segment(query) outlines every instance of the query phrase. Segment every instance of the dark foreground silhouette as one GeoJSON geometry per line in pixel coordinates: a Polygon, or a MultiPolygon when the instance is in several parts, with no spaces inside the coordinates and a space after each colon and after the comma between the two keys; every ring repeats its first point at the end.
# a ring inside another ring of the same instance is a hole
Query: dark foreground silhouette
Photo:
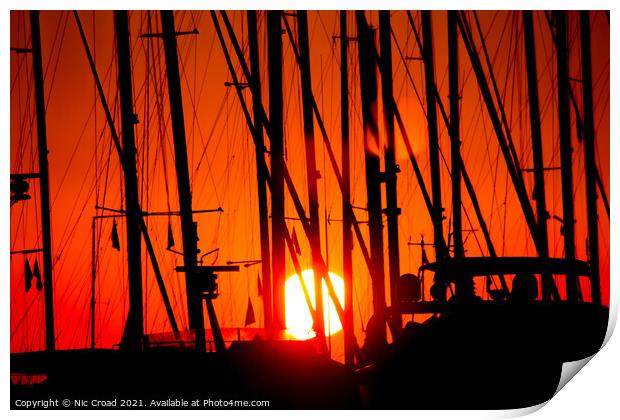
{"type": "Polygon", "coordinates": [[[432,290],[433,301],[424,301],[419,278],[404,274],[401,298],[386,314],[392,325],[404,314],[427,314],[426,322],[410,322],[398,333],[390,346],[376,340],[378,328],[386,328],[374,315],[366,329],[366,341],[358,355],[358,367],[352,371],[320,352],[312,341],[236,341],[224,352],[202,353],[186,348],[150,348],[142,352],[111,350],[75,350],[17,354],[11,354],[11,373],[45,375],[45,380],[35,385],[11,385],[12,407],[18,399],[116,399],[166,400],[172,398],[211,400],[266,400],[270,409],[350,409],[354,408],[499,409],[527,407],[545,402],[553,396],[558,385],[563,363],[591,356],[601,347],[607,330],[608,308],[598,304],[580,301],[536,300],[538,293],[537,277],[571,272],[588,276],[588,266],[582,262],[570,264],[558,259],[512,257],[500,259],[471,258],[422,267],[436,274],[432,290]],[[515,274],[511,291],[496,289],[495,300],[481,300],[475,293],[472,276],[515,274]],[[456,292],[448,298],[453,285],[456,292]]]}
{"type": "Polygon", "coordinates": [[[527,407],[547,401],[554,395],[559,381],[563,362],[585,358],[593,354],[602,346],[606,330],[608,313],[605,307],[589,304],[570,304],[563,302],[551,304],[536,302],[521,305],[510,302],[486,302],[444,304],[442,316],[433,318],[422,324],[408,323],[399,339],[379,357],[377,362],[361,371],[361,393],[367,406],[374,408],[475,409],[498,409],[527,407]]]}
{"type": "Polygon", "coordinates": [[[421,324],[409,323],[395,342],[381,351],[374,362],[354,372],[347,371],[344,366],[316,353],[310,343],[258,341],[234,343],[226,353],[200,353],[170,349],[155,349],[139,353],[129,353],[116,350],[72,350],[11,355],[11,372],[45,373],[48,379],[37,385],[11,385],[12,404],[19,399],[69,398],[74,399],[166,399],[170,398],[201,399],[267,400],[271,409],[427,408],[432,409],[473,408],[484,409],[517,408],[539,404],[551,398],[557,387],[563,362],[583,358],[595,353],[602,344],[606,329],[608,312],[606,308],[590,304],[544,303],[482,302],[474,303],[443,303],[442,314],[421,324]]]}

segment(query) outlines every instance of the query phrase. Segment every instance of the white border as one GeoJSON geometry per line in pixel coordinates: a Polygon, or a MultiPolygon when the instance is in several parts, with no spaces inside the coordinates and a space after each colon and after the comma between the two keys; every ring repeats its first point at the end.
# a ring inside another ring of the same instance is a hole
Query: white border
{"type": "MultiPolygon", "coordinates": [[[[534,9],[611,9],[612,20],[610,52],[610,85],[611,95],[610,114],[618,116],[618,54],[620,43],[616,24],[617,2],[596,0],[586,2],[553,0],[492,2],[486,1],[413,1],[391,0],[358,2],[337,0],[324,0],[304,1],[300,0],[254,1],[241,0],[233,2],[197,1],[177,0],[173,2],[157,0],[147,1],[96,1],[90,0],[74,1],[11,1],[3,2],[7,7],[1,15],[0,45],[4,47],[4,58],[8,57],[10,24],[9,10],[38,8],[45,9],[118,9],[122,8],[141,9],[252,9],[353,9],[361,7],[365,9],[534,9]]],[[[613,337],[594,359],[548,403],[532,414],[530,418],[543,419],[616,419],[619,412],[617,392],[620,373],[618,358],[620,343],[618,337],[613,337]]],[[[9,131],[9,62],[6,58],[0,68],[0,80],[4,80],[0,121],[3,138],[0,156],[0,170],[3,175],[0,192],[0,210],[2,217],[2,233],[9,232],[8,184],[9,160],[8,145],[9,131]]],[[[527,410],[457,412],[439,411],[408,412],[390,411],[388,415],[398,418],[499,418],[521,416],[533,410],[527,410]]],[[[0,295],[2,299],[0,314],[0,379],[9,377],[9,294],[5,293],[8,286],[8,276],[3,275],[0,295]]],[[[611,239],[611,272],[610,323],[615,325],[618,313],[618,266],[616,262],[615,239],[611,239]]],[[[82,418],[85,413],[76,411],[36,412],[20,412],[10,411],[9,416],[17,418],[27,418],[44,415],[53,418],[82,418]]],[[[298,419],[315,419],[317,413],[300,411],[290,412],[255,412],[238,414],[271,419],[290,418],[291,414],[298,419]]],[[[620,156],[620,143],[617,120],[611,117],[610,138],[616,140],[611,142],[610,156],[620,156]]],[[[8,233],[0,243],[0,265],[3,274],[9,271],[8,233]]],[[[2,411],[8,411],[9,405],[8,379],[0,381],[1,394],[0,405],[2,411]]],[[[213,412],[183,412],[183,417],[225,416],[229,417],[239,415],[228,411],[213,412]]],[[[379,413],[372,411],[356,412],[334,412],[334,416],[373,418],[379,413]]],[[[611,165],[611,184],[610,199],[618,196],[618,184],[614,182],[620,171],[611,165]]],[[[107,419],[117,413],[90,411],[88,417],[107,419]]],[[[619,232],[616,224],[611,222],[611,238],[616,238],[619,232]]],[[[175,415],[172,411],[162,411],[155,414],[163,418],[175,415]]],[[[619,216],[617,208],[612,206],[612,222],[619,216]]]]}

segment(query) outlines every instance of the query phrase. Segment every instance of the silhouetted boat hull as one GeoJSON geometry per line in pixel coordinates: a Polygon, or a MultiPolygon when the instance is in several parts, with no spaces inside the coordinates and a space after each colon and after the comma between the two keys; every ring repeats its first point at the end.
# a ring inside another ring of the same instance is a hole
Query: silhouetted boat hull
{"type": "Polygon", "coordinates": [[[560,377],[563,363],[591,356],[602,346],[607,326],[608,308],[593,304],[545,303],[537,301],[521,305],[506,301],[497,302],[482,301],[468,304],[445,303],[436,307],[442,311],[442,316],[432,318],[421,324],[408,323],[402,334],[372,366],[359,373],[364,383],[362,393],[368,406],[376,408],[431,408],[435,409],[458,408],[498,409],[527,407],[547,401],[555,394],[560,377]]]}
{"type": "MultiPolygon", "coordinates": [[[[350,408],[359,406],[358,391],[352,374],[346,371],[342,365],[314,352],[310,343],[292,342],[255,341],[234,343],[228,351],[223,353],[202,353],[165,349],[157,349],[135,354],[116,350],[69,350],[65,351],[16,354],[11,355],[11,372],[46,374],[47,379],[38,385],[12,385],[11,394],[12,406],[17,399],[46,399],[50,398],[91,399],[141,400],[142,406],[126,408],[148,408],[151,400],[164,401],[168,399],[181,398],[188,401],[195,399],[204,400],[269,401],[269,409],[294,408],[350,408]]],[[[202,405],[197,408],[210,408],[202,405]]]]}

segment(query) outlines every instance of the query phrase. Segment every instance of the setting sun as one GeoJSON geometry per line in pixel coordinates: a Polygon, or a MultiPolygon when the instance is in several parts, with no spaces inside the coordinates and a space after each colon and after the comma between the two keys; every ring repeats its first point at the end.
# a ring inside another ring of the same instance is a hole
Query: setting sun
{"type": "MultiPolygon", "coordinates": [[[[301,283],[297,274],[296,274],[287,279],[285,286],[286,302],[286,308],[285,313],[286,317],[287,333],[296,338],[302,340],[313,338],[315,335],[311,313],[308,308],[301,283]]],[[[327,286],[323,282],[324,319],[325,321],[326,335],[332,335],[342,330],[342,326],[340,321],[333,301],[329,296],[327,286]]],[[[315,291],[313,277],[313,270],[309,269],[302,272],[303,281],[308,293],[313,306],[315,306],[315,291]]],[[[341,305],[344,301],[344,280],[339,276],[330,272],[329,276],[333,284],[334,289],[341,305]]]]}

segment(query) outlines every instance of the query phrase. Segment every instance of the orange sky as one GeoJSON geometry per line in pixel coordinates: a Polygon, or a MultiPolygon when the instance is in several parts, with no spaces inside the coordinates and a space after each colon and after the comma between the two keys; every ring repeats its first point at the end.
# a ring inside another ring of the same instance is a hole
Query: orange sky
{"type": "MultiPolygon", "coordinates": [[[[41,12],[52,206],[53,244],[57,343],[60,349],[88,346],[91,269],[91,225],[96,205],[118,209],[123,207],[120,169],[73,16],[68,12],[41,12]]],[[[234,91],[223,84],[231,79],[208,11],[175,12],[177,30],[199,29],[199,34],[178,38],[194,210],[222,207],[225,212],[196,215],[202,254],[218,247],[220,252],[205,257],[205,264],[260,258],[254,147],[234,91]]],[[[178,210],[163,50],[160,39],[138,39],[142,33],[159,31],[158,12],[130,12],[135,111],[141,121],[136,126],[141,203],[144,211],[178,210]]],[[[534,255],[534,249],[462,42],[460,53],[462,155],[480,202],[499,255],[534,255]]],[[[491,11],[478,13],[522,168],[532,168],[525,62],[520,13],[491,11]]],[[[111,248],[111,219],[97,221],[97,346],[109,347],[119,341],[127,307],[124,220],[118,217],[121,253],[111,248]]],[[[331,39],[339,33],[337,12],[309,12],[312,87],[336,156],[340,158],[339,42],[331,39]]],[[[31,61],[27,55],[11,53],[11,173],[37,171],[31,61]]],[[[398,178],[398,203],[402,210],[399,224],[401,271],[416,273],[421,261],[419,247],[407,247],[408,240],[432,242],[432,226],[398,131],[397,158],[402,171],[398,178]]],[[[609,26],[603,12],[591,13],[596,142],[599,169],[609,195],[609,26]]],[[[12,255],[11,260],[11,351],[36,350],[43,346],[42,292],[24,292],[24,255],[12,255]]],[[[544,14],[535,12],[535,24],[545,165],[559,166],[554,52],[544,14]]],[[[305,206],[307,200],[298,69],[287,36],[283,36],[286,161],[305,206]]],[[[342,273],[341,198],[319,132],[315,127],[317,147],[322,249],[331,271],[342,273]]],[[[215,304],[222,327],[243,327],[248,296],[252,300],[258,322],[254,326],[262,326],[262,303],[256,287],[259,264],[220,277],[220,297],[215,304]]],[[[116,69],[112,12],[79,12],[118,128],[120,124],[116,99],[116,69]]],[[[430,188],[425,117],[395,44],[393,44],[394,93],[427,184],[430,188]]],[[[165,250],[168,222],[172,223],[177,249],[182,248],[178,217],[152,216],[147,221],[177,319],[183,328],[187,325],[183,277],[173,271],[182,258],[165,250]]],[[[366,206],[357,47],[352,41],[349,50],[353,204],[366,206]]],[[[37,184],[33,182],[30,189],[34,199],[11,207],[11,250],[40,248],[37,184]]],[[[577,258],[585,259],[586,220],[583,145],[577,141],[572,114],[577,258]]],[[[354,249],[354,312],[358,342],[363,339],[362,326],[371,315],[369,276],[357,243],[354,249]]],[[[145,327],[147,333],[170,330],[150,265],[144,257],[145,327]]],[[[446,13],[433,12],[436,82],[448,108],[446,13]]],[[[609,220],[601,203],[599,207],[601,275],[604,302],[609,303],[609,220]]],[[[392,13],[393,31],[404,56],[420,56],[405,12],[392,13]]],[[[27,12],[11,12],[11,48],[31,45],[27,12]]],[[[545,176],[548,213],[562,217],[559,171],[549,171],[545,176]]],[[[580,78],[578,16],[572,12],[569,16],[570,77],[580,78]]],[[[480,231],[464,234],[466,255],[489,255],[480,231]]],[[[259,35],[264,101],[267,110],[266,43],[263,13],[259,13],[259,35]]],[[[563,241],[557,220],[548,220],[551,256],[563,257],[563,241]]],[[[445,211],[444,233],[448,232],[452,211],[447,169],[442,162],[442,192],[445,211]]],[[[309,246],[298,221],[286,221],[300,238],[303,268],[310,265],[309,246]]],[[[242,45],[247,45],[245,13],[228,12],[242,45]]],[[[423,68],[420,61],[407,61],[416,89],[424,96],[423,68]]],[[[469,198],[463,193],[464,207],[472,222],[464,215],[464,229],[479,229],[469,198]]],[[[449,166],[449,137],[439,116],[440,146],[449,166]]],[[[524,173],[526,188],[532,192],[533,175],[524,173]]],[[[286,200],[287,216],[296,216],[291,199],[286,200]]],[[[354,15],[349,13],[349,34],[355,35],[354,15]]],[[[378,25],[377,12],[366,13],[371,24],[378,25]]],[[[581,104],[581,88],[573,81],[577,102],[581,104]]],[[[286,276],[294,272],[289,258],[286,276]]],[[[366,220],[366,213],[358,211],[358,220],[366,220]]],[[[472,23],[477,45],[481,42],[472,23]]],[[[477,293],[487,293],[481,284],[477,293]]],[[[419,12],[413,16],[419,25],[419,12]]],[[[246,102],[252,104],[246,89],[246,102]]]]}

